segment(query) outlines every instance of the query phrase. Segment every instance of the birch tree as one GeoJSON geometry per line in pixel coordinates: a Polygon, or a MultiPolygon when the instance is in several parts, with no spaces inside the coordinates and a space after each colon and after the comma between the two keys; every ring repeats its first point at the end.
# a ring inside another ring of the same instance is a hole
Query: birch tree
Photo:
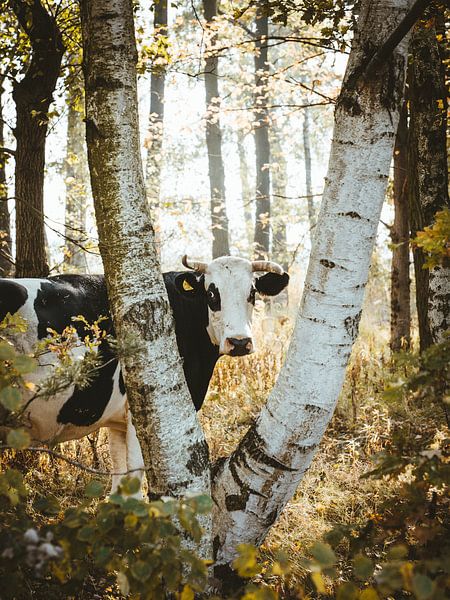
{"type": "Polygon", "coordinates": [[[101,254],[116,334],[119,341],[140,340],[139,352],[126,352],[122,358],[128,400],[144,458],[149,487],[152,494],[177,496],[192,492],[209,493],[209,471],[208,450],[190,398],[176,344],[173,319],[159,264],[155,243],[155,235],[149,216],[139,146],[136,70],[137,51],[135,43],[132,0],[83,0],[81,4],[86,96],[86,114],[88,157],[101,254]]]}
{"type": "Polygon", "coordinates": [[[323,199],[315,233],[304,293],[286,361],[267,403],[232,455],[218,465],[213,485],[214,511],[214,542],[218,577],[230,577],[230,565],[238,543],[260,543],[298,486],[314,455],[320,440],[334,410],[352,347],[357,335],[364,292],[380,213],[385,194],[402,96],[407,53],[407,40],[403,39],[386,62],[369,76],[364,68],[370,58],[369,50],[379,47],[390,31],[406,15],[408,0],[363,1],[342,90],[336,108],[334,134],[323,199]]]}

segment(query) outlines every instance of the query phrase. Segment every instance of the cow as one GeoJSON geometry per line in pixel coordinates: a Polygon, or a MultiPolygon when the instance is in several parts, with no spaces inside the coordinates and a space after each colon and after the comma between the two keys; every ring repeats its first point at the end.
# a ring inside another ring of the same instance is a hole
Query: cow
{"type": "MultiPolygon", "coordinates": [[[[290,278],[280,265],[267,261],[250,261],[237,257],[220,257],[208,263],[190,261],[186,255],[181,261],[188,271],[164,273],[163,277],[174,318],[176,338],[188,387],[196,410],[202,406],[215,365],[221,355],[242,356],[254,352],[255,348],[251,326],[252,314],[256,292],[266,296],[278,295],[287,285],[290,278]]],[[[141,451],[127,406],[125,387],[119,363],[107,339],[99,344],[97,351],[102,363],[96,376],[88,385],[81,388],[73,385],[47,399],[37,397],[27,406],[24,419],[33,440],[40,443],[51,444],[79,439],[103,427],[108,428],[109,446],[113,471],[112,492],[116,491],[123,473],[132,471],[140,474],[143,464],[141,451]]],[[[43,279],[0,279],[0,321],[9,313],[19,315],[28,321],[27,333],[13,336],[13,342],[19,351],[31,353],[37,341],[47,338],[50,329],[61,334],[67,326],[74,326],[81,340],[86,334],[84,323],[72,318],[82,315],[87,322],[92,323],[104,317],[99,323],[102,330],[114,336],[104,275],[63,274],[43,279]]],[[[37,384],[53,372],[58,363],[57,355],[46,353],[38,357],[39,367],[33,376],[37,384]]],[[[87,348],[81,343],[71,351],[75,358],[82,358],[87,348]]]]}

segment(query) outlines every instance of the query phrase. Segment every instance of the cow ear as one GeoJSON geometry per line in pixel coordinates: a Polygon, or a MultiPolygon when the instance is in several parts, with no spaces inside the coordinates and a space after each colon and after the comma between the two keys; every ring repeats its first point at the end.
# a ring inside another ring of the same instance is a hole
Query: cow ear
{"type": "Polygon", "coordinates": [[[202,294],[205,294],[204,279],[204,275],[197,275],[193,272],[187,272],[179,274],[175,279],[175,284],[178,292],[187,297],[196,297],[202,294]]]}
{"type": "Polygon", "coordinates": [[[255,279],[255,286],[258,292],[263,295],[270,296],[274,296],[280,293],[288,284],[289,280],[289,276],[286,272],[279,276],[279,274],[270,272],[260,277],[255,279]]]}

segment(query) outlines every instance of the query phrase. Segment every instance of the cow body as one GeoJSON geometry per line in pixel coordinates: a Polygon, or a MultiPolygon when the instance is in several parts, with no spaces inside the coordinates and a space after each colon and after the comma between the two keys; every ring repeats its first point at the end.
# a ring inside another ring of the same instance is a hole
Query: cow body
{"type": "MultiPolygon", "coordinates": [[[[211,262],[216,273],[169,272],[163,275],[175,322],[175,331],[187,383],[195,408],[199,410],[204,400],[215,364],[221,353],[240,355],[253,351],[250,327],[252,306],[254,302],[253,283],[249,261],[228,257],[211,262]],[[242,304],[232,297],[233,278],[237,287],[242,287],[245,300],[242,304]],[[218,280],[222,281],[222,295],[216,284],[218,280]],[[236,277],[236,266],[245,270],[236,277]],[[224,315],[220,321],[218,313],[224,315]]],[[[46,399],[38,397],[29,404],[24,415],[24,424],[28,427],[32,439],[41,443],[52,444],[81,438],[103,427],[108,427],[113,473],[141,470],[143,464],[141,452],[127,406],[125,387],[119,364],[108,342],[104,339],[98,347],[102,365],[89,385],[81,389],[73,385],[46,399]]],[[[36,342],[49,335],[48,328],[61,334],[67,326],[74,326],[80,339],[86,336],[85,324],[72,318],[82,315],[90,324],[105,316],[99,326],[109,334],[114,335],[104,277],[100,275],[61,275],[44,279],[0,279],[0,321],[8,313],[17,313],[28,321],[28,328],[26,334],[14,335],[13,342],[18,350],[27,353],[32,352],[36,342]]],[[[57,355],[47,351],[38,357],[39,367],[30,379],[38,384],[53,372],[58,363],[57,355]]],[[[82,343],[71,351],[74,359],[81,359],[86,352],[86,348],[82,343]]],[[[113,490],[120,483],[120,474],[113,477],[113,490]]]]}

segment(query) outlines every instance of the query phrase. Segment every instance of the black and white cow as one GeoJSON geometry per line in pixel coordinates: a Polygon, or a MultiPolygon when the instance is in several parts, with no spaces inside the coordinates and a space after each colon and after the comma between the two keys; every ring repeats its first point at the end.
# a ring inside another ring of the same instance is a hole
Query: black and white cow
{"type": "MultiPolygon", "coordinates": [[[[240,258],[227,256],[216,259],[209,263],[189,262],[185,256],[182,263],[192,271],[164,273],[164,279],[174,316],[177,341],[189,390],[197,410],[201,409],[215,364],[221,354],[240,356],[254,352],[251,323],[255,294],[276,295],[286,287],[290,278],[278,264],[265,261],[250,261],[240,258]],[[254,272],[265,274],[255,278],[254,272]]],[[[109,442],[113,472],[121,473],[142,468],[143,463],[140,449],[127,407],[125,389],[119,365],[108,343],[104,340],[98,350],[104,364],[88,387],[81,389],[74,386],[48,399],[37,399],[29,404],[24,421],[33,440],[49,444],[78,439],[102,427],[109,428],[109,442]]],[[[13,337],[18,350],[27,353],[32,352],[37,341],[46,337],[50,328],[60,333],[69,325],[75,326],[80,337],[85,335],[83,322],[72,321],[72,317],[83,315],[90,324],[103,316],[109,317],[109,306],[104,278],[100,275],[60,275],[44,279],[0,279],[0,321],[9,313],[22,315],[28,322],[27,332],[13,337]]],[[[34,376],[36,384],[46,378],[57,365],[57,357],[48,353],[39,358],[40,366],[34,376]]],[[[99,324],[107,333],[114,334],[111,318],[99,324]]],[[[74,356],[81,358],[87,350],[81,343],[73,352],[74,356]]],[[[114,476],[111,489],[116,489],[121,477],[114,476]]]]}

